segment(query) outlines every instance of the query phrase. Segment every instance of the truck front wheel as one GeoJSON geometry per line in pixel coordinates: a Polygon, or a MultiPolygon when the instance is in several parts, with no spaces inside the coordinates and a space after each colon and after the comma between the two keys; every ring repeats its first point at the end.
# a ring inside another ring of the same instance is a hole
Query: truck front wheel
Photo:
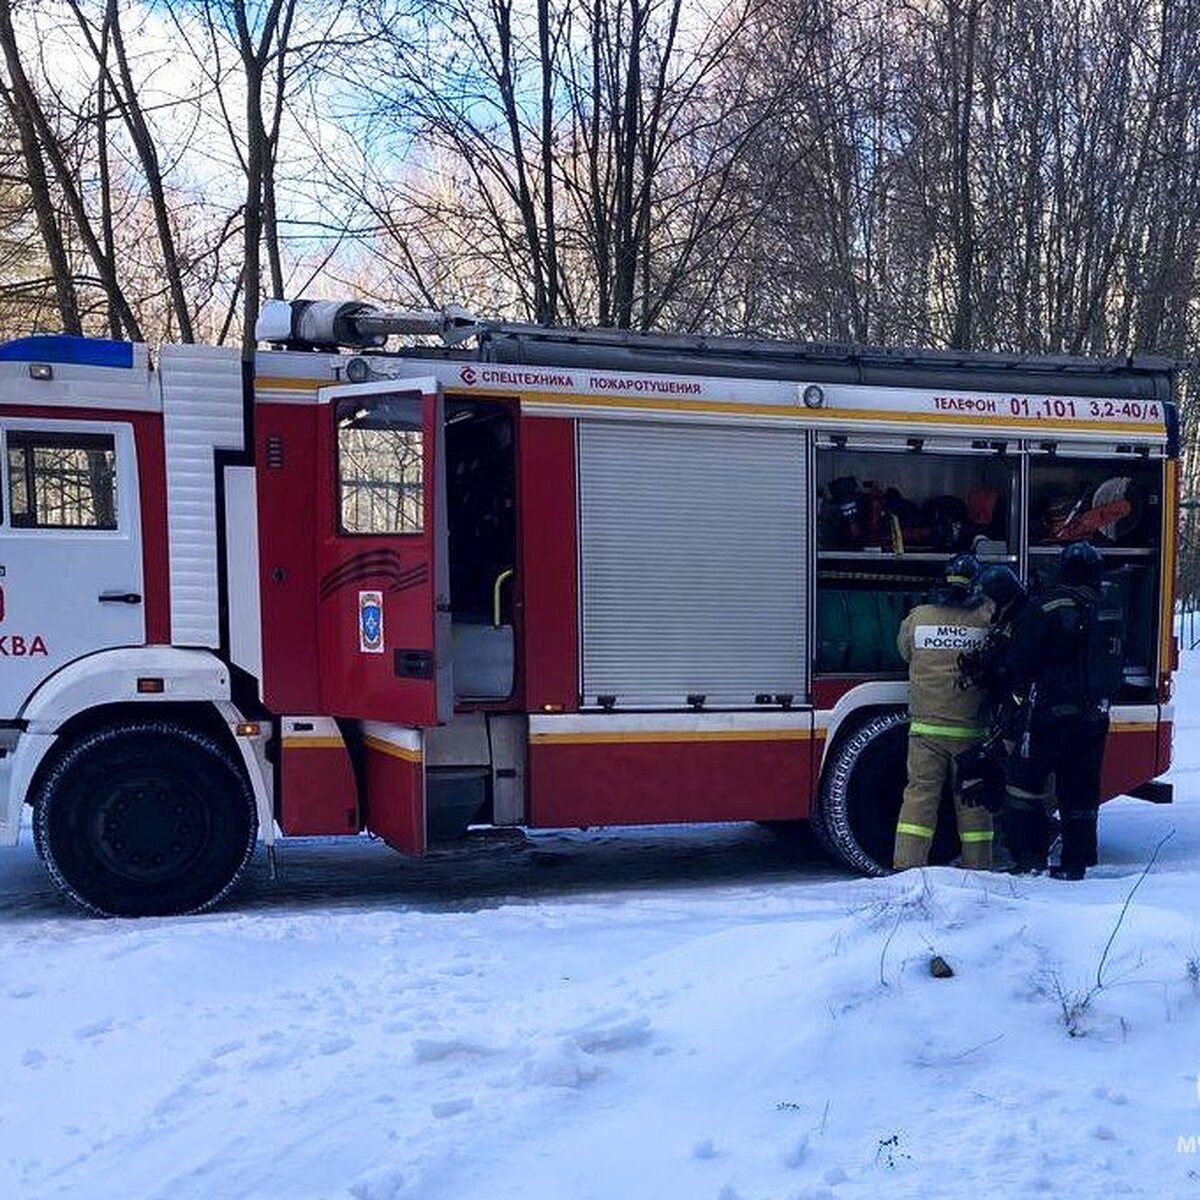
{"type": "Polygon", "coordinates": [[[93,913],[118,916],[170,915],[197,911],[215,903],[233,886],[253,852],[258,828],[254,797],[244,771],[213,737],[187,726],[165,721],[147,721],[98,729],[70,744],[54,761],[38,787],[33,806],[36,836],[50,874],[73,899],[93,913]]]}
{"type": "MultiPolygon", "coordinates": [[[[906,780],[908,717],[904,712],[894,710],[876,714],[840,737],[824,762],[817,805],[812,817],[813,831],[825,849],[859,872],[877,876],[891,871],[896,826],[906,780]]],[[[949,863],[958,848],[951,798],[944,797],[930,859],[931,863],[949,863]]]]}

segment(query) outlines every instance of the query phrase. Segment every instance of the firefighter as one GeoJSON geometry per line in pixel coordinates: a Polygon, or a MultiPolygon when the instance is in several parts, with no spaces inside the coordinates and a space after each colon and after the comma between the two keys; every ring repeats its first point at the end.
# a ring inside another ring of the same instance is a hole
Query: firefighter
{"type": "Polygon", "coordinates": [[[979,593],[992,604],[991,624],[993,641],[999,647],[996,657],[997,676],[993,681],[993,686],[1003,686],[1003,675],[1006,669],[1007,645],[1017,622],[1028,600],[1028,592],[1014,571],[1006,565],[990,565],[981,572],[978,584],[979,593]]]}
{"type": "Polygon", "coordinates": [[[959,660],[961,655],[982,646],[989,621],[989,606],[978,604],[973,593],[980,567],[972,555],[957,555],[947,565],[930,602],[915,607],[904,620],[898,636],[898,648],[909,665],[911,719],[908,744],[907,783],[896,829],[894,864],[897,871],[928,863],[943,791],[948,780],[953,785],[963,866],[985,869],[991,865],[993,832],[990,813],[982,806],[965,806],[960,797],[955,760],[958,754],[980,742],[985,735],[980,712],[985,693],[978,686],[959,687],[959,660]]]}
{"type": "Polygon", "coordinates": [[[1006,766],[1005,838],[1018,871],[1045,869],[1051,838],[1050,814],[1056,797],[1061,825],[1062,849],[1060,864],[1049,872],[1056,879],[1080,880],[1097,859],[1097,827],[1101,767],[1108,726],[1108,704],[1120,684],[1122,665],[1121,613],[1102,607],[1103,558],[1088,542],[1075,542],[1063,549],[1056,583],[1027,605],[1013,632],[1006,666],[1020,707],[1015,720],[1015,741],[1006,766]]]}
{"type": "Polygon", "coordinates": [[[1005,764],[1014,747],[1014,723],[1018,709],[1013,697],[1009,655],[1013,633],[1028,602],[1027,590],[1013,570],[1005,565],[990,565],[981,571],[977,585],[977,593],[992,605],[991,623],[982,646],[962,655],[959,662],[959,686],[981,688],[986,694],[981,714],[989,731],[986,740],[960,754],[956,764],[963,803],[970,806],[983,805],[993,814],[995,841],[1007,847],[999,817],[1005,805],[1006,781],[1005,764]]]}
{"type": "Polygon", "coordinates": [[[990,565],[981,571],[977,584],[977,594],[991,605],[990,626],[982,646],[962,654],[959,665],[961,687],[982,687],[987,695],[987,706],[994,732],[1006,698],[1011,690],[1008,665],[1009,649],[1015,628],[1028,600],[1027,591],[1014,571],[1006,565],[990,565]]]}

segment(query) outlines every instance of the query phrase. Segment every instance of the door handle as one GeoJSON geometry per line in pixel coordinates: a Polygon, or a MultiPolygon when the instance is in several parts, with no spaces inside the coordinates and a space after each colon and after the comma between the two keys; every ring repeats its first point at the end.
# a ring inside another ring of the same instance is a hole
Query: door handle
{"type": "Polygon", "coordinates": [[[136,605],[142,603],[142,596],[134,592],[124,592],[111,591],[101,593],[98,597],[99,603],[120,603],[132,605],[136,605]]]}
{"type": "Polygon", "coordinates": [[[493,628],[500,628],[502,624],[502,608],[501,601],[503,585],[515,577],[515,568],[509,568],[499,573],[493,585],[493,628]]]}

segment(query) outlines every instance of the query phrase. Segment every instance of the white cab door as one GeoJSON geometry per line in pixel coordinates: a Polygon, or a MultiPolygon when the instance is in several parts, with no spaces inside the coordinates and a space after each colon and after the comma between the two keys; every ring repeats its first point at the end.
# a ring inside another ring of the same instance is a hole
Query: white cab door
{"type": "Polygon", "coordinates": [[[0,523],[0,719],[16,718],[29,695],[44,678],[81,656],[111,647],[145,643],[143,564],[136,455],[132,429],[129,424],[8,417],[0,409],[2,516],[0,523]]]}

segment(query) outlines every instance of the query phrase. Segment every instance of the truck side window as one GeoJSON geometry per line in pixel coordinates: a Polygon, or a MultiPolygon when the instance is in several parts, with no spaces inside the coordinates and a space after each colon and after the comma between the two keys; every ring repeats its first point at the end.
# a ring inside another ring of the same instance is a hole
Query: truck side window
{"type": "Polygon", "coordinates": [[[419,397],[383,395],[340,399],[336,405],[340,531],[349,534],[418,534],[424,529],[424,505],[423,437],[421,403],[419,397]]]}
{"type": "Polygon", "coordinates": [[[113,435],[27,431],[9,431],[6,437],[8,461],[11,523],[16,528],[77,529],[115,530],[117,526],[115,445],[113,435]]]}

